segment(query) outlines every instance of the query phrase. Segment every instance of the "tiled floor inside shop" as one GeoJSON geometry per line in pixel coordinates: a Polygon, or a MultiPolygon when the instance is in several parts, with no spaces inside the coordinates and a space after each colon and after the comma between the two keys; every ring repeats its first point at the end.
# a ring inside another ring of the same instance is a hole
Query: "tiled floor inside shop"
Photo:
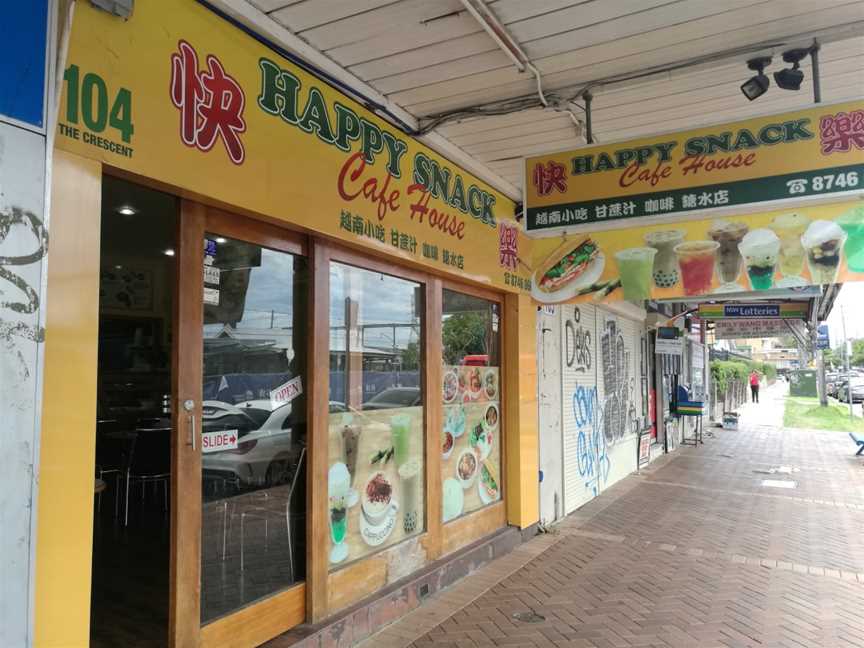
{"type": "Polygon", "coordinates": [[[786,430],[765,423],[780,417],[769,391],[759,412],[745,406],[740,431],[712,430],[703,447],[680,449],[614,486],[558,525],[555,534],[540,536],[479,571],[360,645],[364,648],[509,646],[612,647],[832,647],[864,646],[864,459],[854,456],[854,445],[846,433],[786,430]],[[762,481],[795,482],[792,488],[767,487],[762,481]]]}

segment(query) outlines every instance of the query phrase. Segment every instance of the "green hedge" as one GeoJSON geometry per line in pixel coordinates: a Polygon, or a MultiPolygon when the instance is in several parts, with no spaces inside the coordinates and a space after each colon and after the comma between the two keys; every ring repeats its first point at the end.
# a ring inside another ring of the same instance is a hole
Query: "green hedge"
{"type": "Polygon", "coordinates": [[[710,362],[710,368],[712,379],[718,386],[721,390],[725,391],[732,383],[739,382],[747,383],[750,373],[755,370],[764,376],[770,381],[776,379],[777,373],[776,368],[773,364],[750,361],[726,361],[716,360],[710,362]]]}

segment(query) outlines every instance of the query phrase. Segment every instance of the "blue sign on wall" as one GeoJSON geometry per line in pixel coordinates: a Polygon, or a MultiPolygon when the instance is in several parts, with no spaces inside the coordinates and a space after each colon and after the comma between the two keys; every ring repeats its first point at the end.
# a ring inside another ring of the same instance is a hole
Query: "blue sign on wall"
{"type": "Polygon", "coordinates": [[[829,349],[830,345],[829,330],[828,325],[823,324],[818,326],[817,330],[816,345],[816,349],[819,350],[829,349]]]}
{"type": "Polygon", "coordinates": [[[3,52],[0,58],[0,114],[38,127],[44,126],[44,101],[48,12],[48,0],[30,0],[26,2],[0,2],[0,42],[3,46],[3,52]]]}

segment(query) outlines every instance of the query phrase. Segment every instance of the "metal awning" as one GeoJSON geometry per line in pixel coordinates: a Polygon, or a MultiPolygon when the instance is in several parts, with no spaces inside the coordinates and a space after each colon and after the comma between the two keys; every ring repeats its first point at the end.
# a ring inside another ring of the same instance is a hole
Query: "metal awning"
{"type": "Polygon", "coordinates": [[[757,55],[774,55],[774,69],[781,69],[781,52],[819,40],[822,101],[830,102],[859,97],[864,83],[864,0],[533,0],[210,0],[212,5],[280,47],[303,58],[408,131],[422,132],[434,125],[422,138],[427,144],[517,200],[521,199],[522,156],[584,144],[584,89],[593,93],[593,131],[598,142],[605,142],[800,108],[811,103],[809,59],[802,64],[806,80],[798,93],[773,87],[756,101],[748,102],[738,88],[751,74],[744,61],[757,55]],[[538,76],[548,107],[544,108],[538,90],[538,76]]]}

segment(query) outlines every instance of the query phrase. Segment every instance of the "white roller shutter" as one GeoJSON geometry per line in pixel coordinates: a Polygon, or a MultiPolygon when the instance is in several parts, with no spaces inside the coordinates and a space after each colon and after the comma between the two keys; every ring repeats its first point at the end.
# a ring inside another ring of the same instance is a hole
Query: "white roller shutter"
{"type": "Polygon", "coordinates": [[[636,447],[642,422],[641,354],[641,337],[644,330],[644,321],[635,320],[603,308],[584,304],[561,306],[561,423],[563,438],[564,506],[568,514],[595,497],[606,488],[636,469],[636,447]]]}
{"type": "Polygon", "coordinates": [[[598,377],[598,389],[603,415],[603,440],[606,445],[599,452],[599,464],[603,470],[602,488],[605,489],[635,470],[637,466],[636,448],[638,443],[638,433],[642,425],[642,405],[640,357],[641,349],[641,337],[645,323],[599,308],[597,318],[598,333],[599,365],[603,367],[598,377]]]}
{"type": "Polygon", "coordinates": [[[597,309],[592,305],[567,305],[562,306],[561,333],[562,373],[562,415],[564,482],[564,503],[566,512],[570,513],[597,495],[601,490],[595,446],[602,432],[596,425],[596,380],[598,363],[596,317],[597,309]]]}

